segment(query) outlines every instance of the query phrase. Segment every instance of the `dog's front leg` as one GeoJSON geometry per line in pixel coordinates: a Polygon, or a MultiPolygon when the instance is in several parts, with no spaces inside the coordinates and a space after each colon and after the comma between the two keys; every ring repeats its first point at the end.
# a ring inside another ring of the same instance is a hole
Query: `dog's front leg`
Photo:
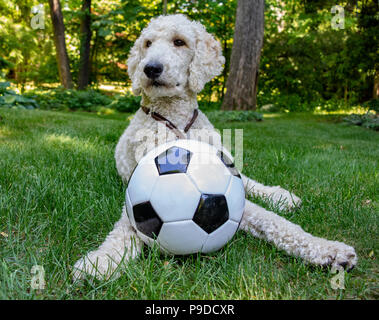
{"type": "Polygon", "coordinates": [[[284,189],[279,186],[266,186],[253,180],[242,174],[242,178],[246,192],[252,196],[258,196],[269,199],[279,206],[280,209],[292,209],[301,205],[301,199],[292,193],[284,189]]]}
{"type": "Polygon", "coordinates": [[[73,268],[73,279],[76,280],[83,278],[88,274],[99,279],[107,279],[111,277],[118,277],[120,273],[118,272],[120,268],[117,268],[120,264],[125,262],[129,259],[135,258],[141,251],[143,244],[141,240],[138,237],[130,223],[124,206],[121,219],[116,223],[113,230],[109,234],[101,246],[96,250],[89,252],[87,255],[76,262],[73,268]]]}
{"type": "Polygon", "coordinates": [[[357,262],[357,256],[353,247],[337,241],[332,241],[316,237],[306,232],[299,226],[270,211],[264,209],[248,200],[247,199],[244,214],[240,225],[240,229],[250,232],[255,236],[266,240],[272,243],[289,254],[300,257],[306,261],[313,264],[326,266],[327,265],[343,266],[348,270],[353,268],[357,262]]]}

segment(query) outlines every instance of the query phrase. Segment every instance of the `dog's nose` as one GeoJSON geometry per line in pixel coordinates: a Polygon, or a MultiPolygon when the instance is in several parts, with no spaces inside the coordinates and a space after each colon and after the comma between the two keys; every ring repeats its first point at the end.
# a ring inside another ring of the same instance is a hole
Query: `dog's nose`
{"type": "Polygon", "coordinates": [[[144,72],[148,78],[153,79],[153,80],[156,79],[162,74],[163,70],[163,65],[160,63],[155,62],[151,63],[148,63],[144,68],[144,72]]]}

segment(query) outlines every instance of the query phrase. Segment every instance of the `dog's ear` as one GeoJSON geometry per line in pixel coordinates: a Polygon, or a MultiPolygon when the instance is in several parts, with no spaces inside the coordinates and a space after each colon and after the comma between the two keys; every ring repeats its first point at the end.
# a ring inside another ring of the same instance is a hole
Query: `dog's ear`
{"type": "Polygon", "coordinates": [[[142,47],[141,49],[142,41],[142,36],[135,41],[135,42],[132,48],[131,48],[127,62],[128,70],[128,74],[132,82],[132,90],[135,95],[140,95],[141,93],[141,87],[140,83],[139,78],[137,75],[138,71],[138,66],[141,60],[141,55],[142,47]]]}
{"type": "Polygon", "coordinates": [[[196,47],[194,56],[189,68],[189,87],[193,92],[198,93],[203,89],[205,84],[213,78],[221,73],[223,69],[223,64],[225,63],[225,59],[222,54],[221,45],[212,35],[208,33],[203,25],[197,22],[193,22],[196,35],[196,47]]]}

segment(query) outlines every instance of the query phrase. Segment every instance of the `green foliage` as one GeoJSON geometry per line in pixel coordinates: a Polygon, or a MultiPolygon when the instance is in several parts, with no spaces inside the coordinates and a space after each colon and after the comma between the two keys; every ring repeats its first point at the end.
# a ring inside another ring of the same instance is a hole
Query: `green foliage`
{"type": "Polygon", "coordinates": [[[219,111],[214,111],[206,112],[207,117],[208,117],[211,122],[218,122],[222,123],[233,122],[243,122],[258,121],[262,121],[264,116],[260,113],[253,111],[234,111],[236,110],[231,111],[227,111],[217,110],[219,111]]]}
{"type": "Polygon", "coordinates": [[[40,92],[36,91],[28,93],[28,96],[33,97],[40,105],[41,109],[54,110],[69,110],[73,111],[77,110],[90,111],[95,111],[99,107],[106,106],[111,103],[112,99],[97,91],[93,90],[80,91],[76,90],[66,90],[59,88],[40,92]]]}
{"type": "Polygon", "coordinates": [[[377,114],[379,114],[379,98],[375,98],[377,99],[372,99],[364,103],[363,106],[367,108],[370,112],[371,109],[373,111],[377,114]]]}
{"type": "MultiPolygon", "coordinates": [[[[311,110],[320,101],[335,100],[339,99],[345,101],[343,106],[371,99],[375,72],[378,67],[377,62],[378,38],[378,2],[373,0],[355,3],[348,1],[343,4],[345,11],[345,22],[344,29],[333,30],[331,24],[334,15],[330,11],[336,3],[330,0],[318,1],[299,1],[293,0],[282,2],[267,0],[265,37],[261,61],[259,89],[260,95],[272,98],[273,95],[288,96],[287,108],[279,101],[279,107],[291,110],[301,111],[301,107],[310,102],[316,101],[305,108],[311,110]]],[[[276,102],[276,97],[271,101],[265,101],[264,104],[276,102]]]]}
{"type": "Polygon", "coordinates": [[[10,82],[0,82],[0,107],[16,108],[23,109],[32,109],[40,107],[34,99],[28,98],[22,95],[17,94],[16,92],[10,89],[10,82]]]}
{"type": "MultiPolygon", "coordinates": [[[[258,85],[258,106],[273,104],[275,110],[298,111],[312,111],[319,107],[331,110],[365,102],[372,98],[374,79],[378,71],[378,4],[377,0],[358,1],[348,0],[338,3],[345,8],[345,29],[333,30],[331,24],[332,17],[331,8],[337,3],[333,0],[312,1],[308,0],[292,0],[284,1],[266,0],[264,45],[261,60],[258,85]]],[[[14,82],[23,92],[30,81],[35,85],[58,82],[57,64],[48,4],[44,4],[45,18],[45,29],[33,30],[29,24],[33,14],[30,9],[40,2],[36,0],[0,0],[0,77],[14,82]]],[[[162,13],[163,0],[92,0],[91,76],[91,83],[95,84],[108,81],[123,82],[125,86],[130,85],[126,63],[130,49],[142,30],[153,17],[162,13]]],[[[177,0],[168,2],[168,13],[183,13],[204,24],[208,31],[214,34],[220,42],[226,61],[223,73],[208,83],[199,95],[202,110],[212,110],[223,100],[232,47],[237,0],[177,0]]],[[[79,68],[81,0],[61,1],[66,33],[66,42],[73,79],[76,83],[79,68]]],[[[117,110],[135,110],[138,101],[127,97],[120,97],[115,104],[117,110]]]]}
{"type": "Polygon", "coordinates": [[[115,96],[113,101],[108,105],[108,108],[111,108],[116,110],[120,112],[125,112],[132,113],[136,112],[139,108],[140,107],[141,97],[128,94],[122,96],[120,95],[115,96]]]}
{"type": "Polygon", "coordinates": [[[363,127],[374,130],[379,131],[379,115],[368,112],[367,113],[362,115],[360,114],[352,114],[348,116],[343,119],[344,121],[354,125],[362,126],[363,127]]]}
{"type": "Polygon", "coordinates": [[[77,111],[77,110],[93,112],[98,111],[105,114],[108,112],[107,109],[115,110],[119,112],[133,113],[139,109],[141,98],[130,94],[109,96],[94,89],[90,89],[81,91],[73,89],[69,90],[58,88],[59,89],[43,90],[45,91],[36,90],[28,92],[25,96],[35,99],[42,109],[48,110],[77,111]]]}

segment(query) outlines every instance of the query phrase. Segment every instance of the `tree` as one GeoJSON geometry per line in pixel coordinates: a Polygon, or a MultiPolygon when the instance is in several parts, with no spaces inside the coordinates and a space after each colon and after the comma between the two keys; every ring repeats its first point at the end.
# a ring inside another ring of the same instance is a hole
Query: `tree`
{"type": "Polygon", "coordinates": [[[65,30],[61,8],[60,1],[58,0],[49,0],[50,11],[52,22],[54,34],[54,39],[56,50],[56,54],[58,66],[59,76],[61,82],[63,86],[67,89],[72,88],[72,79],[70,71],[69,60],[66,47],[65,40],[65,30]]]}
{"type": "Polygon", "coordinates": [[[258,74],[262,44],[263,44],[264,22],[264,0],[238,0],[233,46],[232,50],[229,76],[226,85],[226,93],[223,102],[222,109],[256,109],[256,101],[258,74]]]}
{"type": "Polygon", "coordinates": [[[165,15],[167,14],[167,0],[164,0],[163,3],[163,13],[162,11],[163,15],[165,15]]]}
{"type": "Polygon", "coordinates": [[[81,8],[82,13],[80,31],[80,43],[81,41],[80,50],[80,65],[78,79],[78,89],[82,90],[86,88],[90,81],[90,73],[91,69],[90,64],[90,45],[92,32],[91,29],[91,0],[83,0],[82,9],[81,8]]]}

